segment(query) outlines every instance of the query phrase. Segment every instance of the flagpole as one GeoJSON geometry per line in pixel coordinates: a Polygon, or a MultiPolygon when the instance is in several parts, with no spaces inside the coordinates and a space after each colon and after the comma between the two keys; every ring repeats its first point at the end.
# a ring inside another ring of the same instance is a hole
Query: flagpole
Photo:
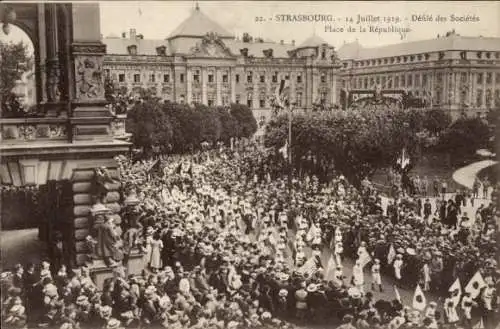
{"type": "MultiPolygon", "coordinates": [[[[291,193],[291,189],[292,161],[292,112],[291,105],[289,104],[287,105],[288,111],[288,155],[288,164],[289,168],[288,173],[288,185],[289,193],[291,193]]],[[[290,199],[291,195],[289,198],[290,199]]]]}

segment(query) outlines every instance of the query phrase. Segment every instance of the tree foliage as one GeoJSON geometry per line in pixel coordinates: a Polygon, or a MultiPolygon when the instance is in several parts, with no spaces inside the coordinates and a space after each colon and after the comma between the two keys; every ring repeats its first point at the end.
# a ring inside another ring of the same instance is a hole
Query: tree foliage
{"type": "MultiPolygon", "coordinates": [[[[404,146],[414,158],[424,149],[445,130],[450,119],[446,114],[433,112],[436,110],[419,110],[348,111],[318,112],[310,114],[294,115],[292,123],[292,162],[297,167],[305,157],[312,155],[318,163],[330,165],[350,179],[354,184],[359,184],[363,178],[372,174],[376,169],[392,166],[396,160],[404,146]]],[[[278,148],[284,145],[287,138],[288,128],[288,118],[284,115],[278,117],[268,125],[265,137],[265,146],[278,148]]]]}
{"type": "Polygon", "coordinates": [[[257,124],[251,110],[247,106],[234,104],[229,107],[209,107],[199,104],[192,106],[184,104],[173,103],[168,101],[164,102],[154,97],[144,95],[144,98],[140,98],[128,113],[127,118],[127,131],[132,133],[132,141],[135,146],[143,149],[147,152],[154,146],[159,146],[163,152],[170,152],[181,153],[193,151],[199,149],[202,143],[216,144],[218,142],[229,144],[231,138],[251,137],[257,129],[257,124]]]}

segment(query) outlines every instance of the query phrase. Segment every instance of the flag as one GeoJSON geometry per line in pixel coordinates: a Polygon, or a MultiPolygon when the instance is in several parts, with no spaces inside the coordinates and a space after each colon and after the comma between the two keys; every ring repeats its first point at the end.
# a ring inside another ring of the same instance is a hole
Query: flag
{"type": "Polygon", "coordinates": [[[394,290],[395,294],[397,300],[402,303],[400,294],[398,288],[397,290],[397,286],[394,286],[394,290]]]}
{"type": "Polygon", "coordinates": [[[175,170],[175,174],[180,174],[182,170],[182,164],[181,162],[175,170]]]}
{"type": "Polygon", "coordinates": [[[479,294],[481,289],[487,285],[479,271],[471,278],[471,279],[464,289],[465,291],[470,293],[472,298],[476,298],[479,294]]]}
{"type": "Polygon", "coordinates": [[[390,264],[391,264],[396,256],[396,253],[394,248],[392,244],[391,243],[389,250],[387,258],[387,263],[390,264]]]}
{"type": "Polygon", "coordinates": [[[406,153],[405,149],[404,147],[401,153],[401,155],[397,160],[397,165],[403,170],[410,164],[410,160],[406,153]]]}
{"type": "Polygon", "coordinates": [[[310,277],[315,274],[318,270],[320,266],[319,267],[318,261],[316,257],[312,257],[304,263],[297,271],[299,273],[303,275],[308,275],[306,276],[310,277]]]}
{"type": "Polygon", "coordinates": [[[313,223],[310,228],[307,234],[306,235],[306,241],[309,242],[316,236],[317,232],[317,228],[315,224],[313,223]]]}
{"type": "Polygon", "coordinates": [[[484,325],[482,317],[481,317],[477,324],[472,328],[475,329],[483,329],[485,328],[484,325]]]}
{"type": "Polygon", "coordinates": [[[461,285],[459,279],[460,278],[457,278],[454,283],[450,286],[449,291],[451,294],[451,299],[453,302],[455,308],[459,304],[461,295],[462,294],[461,285]]]}
{"type": "Polygon", "coordinates": [[[361,267],[364,268],[367,264],[371,262],[372,259],[368,252],[364,252],[366,253],[362,253],[362,255],[360,255],[359,259],[361,263],[361,267]]]}
{"type": "Polygon", "coordinates": [[[193,175],[192,166],[193,168],[192,162],[187,172],[187,173],[191,178],[193,175]]]}
{"type": "Polygon", "coordinates": [[[336,264],[335,261],[334,256],[332,253],[326,265],[325,274],[325,278],[328,278],[331,271],[333,274],[333,272],[336,268],[336,264]]]}
{"type": "Polygon", "coordinates": [[[282,155],[284,159],[288,159],[288,139],[285,144],[282,148],[279,149],[279,153],[282,154],[282,155]]]}
{"type": "Polygon", "coordinates": [[[417,310],[422,311],[425,309],[426,305],[426,299],[420,285],[417,284],[414,295],[413,300],[413,308],[417,310]]]}
{"type": "Polygon", "coordinates": [[[148,170],[148,173],[152,173],[150,174],[161,172],[161,162],[158,158],[151,166],[148,170]]]}
{"type": "Polygon", "coordinates": [[[288,105],[289,100],[290,84],[289,79],[282,79],[279,86],[276,88],[275,93],[275,101],[277,106],[281,108],[283,108],[288,105]]]}

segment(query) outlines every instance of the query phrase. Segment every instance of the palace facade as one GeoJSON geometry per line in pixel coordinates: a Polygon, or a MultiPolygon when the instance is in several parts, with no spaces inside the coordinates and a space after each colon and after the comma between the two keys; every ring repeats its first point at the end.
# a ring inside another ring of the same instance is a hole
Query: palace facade
{"type": "Polygon", "coordinates": [[[197,102],[209,105],[246,104],[253,109],[257,117],[268,116],[272,97],[282,78],[289,78],[291,91],[298,108],[311,109],[316,102],[344,107],[345,94],[363,90],[374,90],[378,84],[386,91],[407,90],[414,96],[425,99],[430,106],[440,107],[451,110],[456,114],[467,108],[467,112],[482,113],[493,107],[500,107],[500,38],[464,37],[451,33],[435,39],[365,49],[357,42],[343,45],[338,51],[318,36],[313,35],[300,44],[280,42],[272,42],[247,37],[237,38],[207,16],[196,6],[189,17],[164,40],[145,39],[133,29],[119,37],[112,36],[102,39],[108,48],[104,64],[107,73],[116,84],[134,93],[144,88],[167,100],[191,103],[197,102]]]}

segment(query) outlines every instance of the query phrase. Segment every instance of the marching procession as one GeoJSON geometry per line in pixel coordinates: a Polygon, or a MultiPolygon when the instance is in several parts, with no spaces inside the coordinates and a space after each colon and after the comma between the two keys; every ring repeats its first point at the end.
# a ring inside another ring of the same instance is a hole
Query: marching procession
{"type": "MultiPolygon", "coordinates": [[[[135,205],[133,213],[123,214],[121,223],[113,223],[113,218],[103,209],[107,234],[102,234],[94,247],[99,251],[106,250],[113,268],[113,278],[107,279],[101,292],[92,279],[87,266],[69,271],[63,266],[55,272],[47,260],[40,265],[18,264],[12,272],[2,274],[2,291],[6,292],[2,305],[2,326],[6,328],[44,327],[65,329],[86,328],[287,328],[307,326],[334,327],[341,329],[388,328],[494,328],[498,321],[498,274],[496,261],[498,237],[494,203],[486,204],[472,219],[465,214],[456,222],[443,220],[438,209],[416,206],[423,200],[401,193],[384,207],[381,194],[367,184],[355,189],[341,174],[321,183],[314,175],[287,176],[285,163],[270,162],[269,152],[251,144],[236,148],[204,151],[197,154],[134,162],[126,157],[119,157],[121,184],[127,192],[126,201],[135,205]],[[144,254],[142,275],[128,275],[125,269],[128,251],[135,248],[144,254]],[[401,296],[401,291],[410,291],[414,298],[408,303],[401,296]]],[[[455,204],[452,199],[445,206],[455,204]]]]}

